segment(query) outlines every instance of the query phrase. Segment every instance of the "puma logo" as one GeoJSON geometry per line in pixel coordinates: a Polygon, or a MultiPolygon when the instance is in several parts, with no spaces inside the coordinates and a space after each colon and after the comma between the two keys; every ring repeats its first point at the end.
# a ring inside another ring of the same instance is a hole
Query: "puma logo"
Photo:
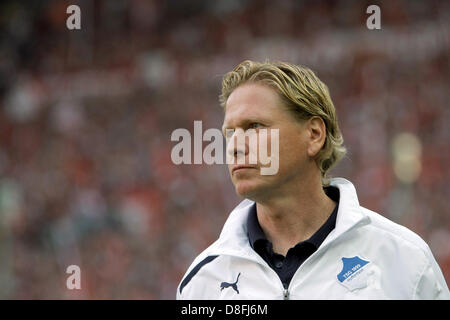
{"type": "Polygon", "coordinates": [[[221,287],[221,291],[225,288],[232,287],[237,293],[238,295],[239,293],[239,291],[237,287],[237,283],[239,279],[240,273],[239,273],[235,282],[234,283],[222,282],[220,286],[221,287]]]}

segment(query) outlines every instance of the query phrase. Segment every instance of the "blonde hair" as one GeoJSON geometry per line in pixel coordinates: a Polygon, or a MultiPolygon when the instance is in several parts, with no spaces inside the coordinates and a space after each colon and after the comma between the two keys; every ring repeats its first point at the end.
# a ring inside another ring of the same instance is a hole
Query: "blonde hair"
{"type": "Polygon", "coordinates": [[[301,121],[317,116],[323,120],[326,126],[326,137],[324,145],[317,155],[315,160],[321,173],[322,181],[323,186],[329,185],[329,179],[326,173],[346,155],[346,149],[343,145],[343,138],[338,125],[336,112],[327,87],[309,68],[302,66],[295,65],[284,62],[257,62],[246,60],[237,66],[233,71],[229,72],[223,77],[222,86],[222,90],[219,100],[222,107],[225,108],[227,100],[230,95],[236,88],[244,83],[251,82],[264,84],[276,89],[284,101],[287,108],[301,121]]]}

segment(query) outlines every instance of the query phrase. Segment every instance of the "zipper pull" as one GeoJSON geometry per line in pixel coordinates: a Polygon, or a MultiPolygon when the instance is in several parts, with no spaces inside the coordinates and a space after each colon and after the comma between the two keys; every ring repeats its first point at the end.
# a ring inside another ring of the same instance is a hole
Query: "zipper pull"
{"type": "Polygon", "coordinates": [[[288,289],[285,289],[283,290],[284,300],[288,300],[289,298],[289,293],[288,289]]]}

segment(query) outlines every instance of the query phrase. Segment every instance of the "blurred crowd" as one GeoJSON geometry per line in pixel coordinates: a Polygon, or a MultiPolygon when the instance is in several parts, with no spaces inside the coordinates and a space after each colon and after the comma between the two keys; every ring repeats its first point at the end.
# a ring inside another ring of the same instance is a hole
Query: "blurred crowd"
{"type": "Polygon", "coordinates": [[[450,3],[445,1],[381,1],[381,30],[368,30],[366,7],[374,2],[330,1],[172,0],[56,1],[1,1],[0,17],[0,299],[174,299],[177,285],[193,258],[217,238],[230,210],[239,202],[224,165],[173,165],[170,156],[173,145],[169,135],[177,128],[185,128],[192,132],[194,120],[203,120],[203,128],[221,128],[223,113],[218,103],[222,75],[244,60],[283,60],[308,66],[329,86],[349,155],[333,170],[331,175],[344,177],[355,183],[361,204],[415,231],[429,244],[449,284],[450,280],[450,125],[449,91],[450,3]],[[393,170],[393,141],[400,133],[408,133],[420,141],[419,172],[414,179],[405,180],[393,170]],[[77,3],[81,10],[81,30],[68,30],[66,7],[77,3]],[[68,265],[78,265],[81,270],[81,290],[67,290],[68,265]]]}

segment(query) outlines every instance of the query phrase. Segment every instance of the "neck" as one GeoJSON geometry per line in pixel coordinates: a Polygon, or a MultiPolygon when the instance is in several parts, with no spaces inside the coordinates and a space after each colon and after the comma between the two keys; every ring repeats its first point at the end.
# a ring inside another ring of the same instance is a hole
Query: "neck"
{"type": "Polygon", "coordinates": [[[258,220],[268,240],[272,242],[274,251],[285,256],[288,250],[299,242],[309,239],[326,221],[335,207],[336,203],[325,194],[319,174],[319,178],[301,179],[301,183],[297,183],[295,187],[288,188],[292,192],[285,192],[261,201],[257,201],[257,212],[258,220]]]}

